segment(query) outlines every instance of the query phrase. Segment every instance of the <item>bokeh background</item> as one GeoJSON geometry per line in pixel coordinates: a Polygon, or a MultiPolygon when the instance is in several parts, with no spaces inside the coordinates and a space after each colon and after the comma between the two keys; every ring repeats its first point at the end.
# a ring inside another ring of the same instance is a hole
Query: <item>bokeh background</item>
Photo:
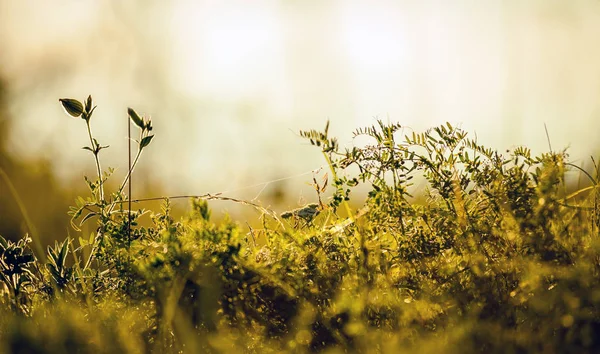
{"type": "MultiPolygon", "coordinates": [[[[600,0],[447,1],[439,0],[319,1],[184,1],[0,0],[0,166],[14,185],[42,238],[63,238],[69,229],[66,212],[74,197],[84,192],[83,174],[94,176],[93,158],[79,148],[87,144],[84,122],[67,117],[57,100],[66,97],[83,99],[90,93],[98,106],[91,124],[100,143],[112,146],[103,152],[103,166],[117,167],[117,183],[126,171],[127,106],[152,116],[157,136],[144,155],[134,177],[134,196],[147,196],[227,192],[228,196],[258,199],[279,209],[295,207],[303,197],[309,200],[311,172],[324,164],[320,152],[298,136],[299,129],[322,128],[329,118],[332,134],[338,136],[342,145],[352,145],[352,130],[374,123],[375,117],[399,123],[418,131],[448,121],[478,136],[480,141],[499,150],[525,144],[538,153],[549,150],[544,123],[554,150],[568,147],[572,160],[581,165],[597,152],[600,127],[600,0]]],[[[28,232],[5,180],[0,181],[0,234],[13,238],[28,232]]]]}

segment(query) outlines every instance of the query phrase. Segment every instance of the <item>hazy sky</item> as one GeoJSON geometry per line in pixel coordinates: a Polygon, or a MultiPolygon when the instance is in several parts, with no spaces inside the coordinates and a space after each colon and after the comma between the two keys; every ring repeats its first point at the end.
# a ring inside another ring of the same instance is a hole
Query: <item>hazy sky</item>
{"type": "MultiPolygon", "coordinates": [[[[544,122],[548,127],[554,149],[569,146],[574,159],[582,160],[598,150],[600,123],[600,2],[595,0],[377,1],[101,1],[67,0],[49,2],[0,0],[0,72],[8,81],[10,110],[14,118],[9,149],[20,156],[43,155],[54,159],[59,176],[81,176],[83,166],[92,167],[92,160],[80,147],[87,143],[83,122],[68,118],[57,103],[59,97],[83,98],[92,93],[98,107],[92,123],[101,143],[112,145],[105,155],[104,166],[116,166],[124,173],[126,158],[126,106],[152,115],[157,136],[140,164],[140,175],[163,181],[171,193],[201,193],[228,190],[305,172],[324,164],[318,151],[297,136],[298,129],[322,128],[327,118],[343,144],[352,144],[351,131],[374,122],[375,115],[420,130],[448,121],[478,135],[480,141],[501,149],[526,144],[539,152],[547,150],[544,122]]],[[[303,187],[310,174],[287,181],[292,192],[303,187]]],[[[244,191],[251,195],[261,188],[244,191]]]]}

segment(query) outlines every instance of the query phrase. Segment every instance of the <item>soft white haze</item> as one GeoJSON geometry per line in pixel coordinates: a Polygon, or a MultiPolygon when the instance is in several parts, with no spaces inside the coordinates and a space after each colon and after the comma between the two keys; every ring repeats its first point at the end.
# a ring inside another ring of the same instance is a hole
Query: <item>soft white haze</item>
{"type": "MultiPolygon", "coordinates": [[[[323,164],[320,153],[297,136],[298,129],[323,128],[326,118],[331,120],[332,132],[351,145],[351,130],[372,123],[375,116],[420,130],[448,121],[478,135],[481,142],[502,149],[524,144],[538,152],[547,150],[544,122],[548,128],[553,148],[569,147],[573,158],[582,161],[598,150],[600,123],[600,1],[593,0],[383,1],[82,1],[23,1],[0,0],[0,73],[8,83],[12,127],[10,148],[18,156],[45,156],[54,159],[58,175],[67,177],[82,175],[82,167],[93,163],[80,147],[86,144],[83,122],[67,118],[57,100],[62,97],[84,98],[91,93],[99,106],[92,122],[101,143],[112,145],[105,155],[105,166],[116,166],[123,172],[126,160],[126,106],[152,115],[157,136],[144,157],[138,173],[163,182],[170,193],[204,193],[232,189],[308,171],[323,164]]],[[[292,193],[301,188],[310,175],[287,181],[292,193]]],[[[261,188],[240,192],[240,196],[255,194],[261,188]]]]}

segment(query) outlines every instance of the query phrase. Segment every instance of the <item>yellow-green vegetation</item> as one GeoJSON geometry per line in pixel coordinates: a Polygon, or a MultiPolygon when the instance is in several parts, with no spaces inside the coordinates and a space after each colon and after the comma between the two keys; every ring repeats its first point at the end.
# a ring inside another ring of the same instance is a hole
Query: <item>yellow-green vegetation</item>
{"type": "MultiPolygon", "coordinates": [[[[90,196],[79,199],[71,212],[74,228],[82,222],[97,222],[97,231],[88,237],[66,238],[40,255],[29,236],[15,243],[0,237],[0,352],[57,353],[61,352],[158,353],[316,352],[453,353],[491,352],[508,353],[576,353],[600,351],[600,224],[596,173],[576,171],[590,179],[591,186],[568,195],[564,174],[578,168],[568,162],[566,153],[549,152],[536,157],[524,146],[502,154],[483,146],[450,124],[403,136],[401,125],[381,123],[355,132],[371,139],[368,144],[343,150],[326,130],[300,132],[321,150],[330,169],[331,195],[326,200],[327,186],[315,185],[319,202],[283,214],[283,219],[265,209],[260,230],[229,220],[213,223],[206,199],[192,198],[188,215],[175,221],[167,198],[161,211],[150,211],[151,226],[138,225],[143,210],[129,210],[124,190],[130,171],[116,193],[104,193],[104,182],[111,176],[100,168],[99,152],[104,148],[93,137],[90,124],[93,111],[91,96],[83,103],[71,99],[60,100],[68,114],[84,119],[98,173],[89,183],[90,196]],[[408,193],[413,178],[428,182],[419,202],[408,193]],[[359,183],[370,188],[365,201],[353,200],[353,190],[359,183]]],[[[152,123],[131,109],[127,112],[140,133],[135,163],[152,139],[152,123]]]]}

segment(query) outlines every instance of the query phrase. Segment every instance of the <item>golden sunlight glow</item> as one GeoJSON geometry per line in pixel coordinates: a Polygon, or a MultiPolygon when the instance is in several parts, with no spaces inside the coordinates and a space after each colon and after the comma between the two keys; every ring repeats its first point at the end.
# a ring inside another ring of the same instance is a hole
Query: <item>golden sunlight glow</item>
{"type": "MultiPolygon", "coordinates": [[[[147,153],[165,167],[154,172],[159,180],[181,179],[181,191],[197,188],[199,177],[208,171],[236,176],[231,178],[204,178],[201,185],[212,190],[229,189],[285,175],[305,172],[323,163],[295,133],[300,129],[319,128],[330,118],[332,133],[341,136],[344,144],[351,143],[350,132],[358,127],[372,124],[375,116],[421,130],[447,120],[477,134],[485,143],[501,148],[525,144],[540,152],[547,149],[544,123],[548,128],[554,148],[571,146],[572,155],[581,159],[597,149],[600,75],[600,46],[600,3],[596,1],[558,2],[535,0],[525,2],[485,1],[352,1],[310,2],[264,1],[187,1],[139,6],[118,2],[97,3],[62,0],[51,6],[39,5],[34,10],[24,2],[0,2],[0,43],[5,49],[0,57],[0,72],[11,84],[10,111],[20,119],[12,126],[11,150],[25,157],[61,150],[55,159],[58,173],[67,173],[69,164],[85,158],[67,148],[77,140],[75,127],[64,128],[64,135],[53,134],[64,118],[54,98],[92,93],[102,109],[103,121],[96,129],[101,136],[119,152],[125,145],[121,111],[127,105],[134,105],[144,112],[151,112],[159,132],[154,146],[165,145],[147,153]],[[36,141],[24,143],[34,130],[36,141]],[[177,166],[188,166],[184,175],[177,166]],[[44,111],[46,119],[38,121],[44,111]]],[[[106,164],[123,167],[123,159],[108,160],[106,164]]]]}

